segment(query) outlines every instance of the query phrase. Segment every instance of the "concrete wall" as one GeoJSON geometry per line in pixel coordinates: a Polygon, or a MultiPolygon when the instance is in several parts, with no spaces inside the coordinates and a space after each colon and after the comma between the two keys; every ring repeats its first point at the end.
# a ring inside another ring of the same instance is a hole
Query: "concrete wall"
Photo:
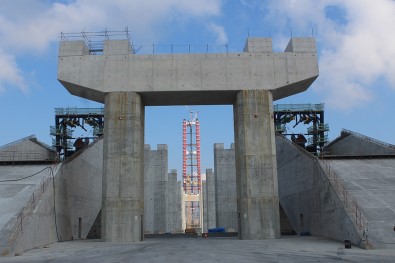
{"type": "Polygon", "coordinates": [[[342,131],[342,135],[336,140],[328,146],[329,150],[329,154],[334,155],[378,155],[395,154],[395,146],[390,147],[390,146],[368,137],[363,137],[358,134],[343,132],[342,131]]]}
{"type": "MultiPolygon", "coordinates": [[[[49,244],[56,241],[56,237],[54,237],[54,202],[53,193],[52,174],[50,169],[44,169],[49,166],[39,165],[22,165],[18,166],[0,166],[0,181],[21,178],[34,174],[34,176],[20,181],[8,182],[0,182],[0,256],[7,255],[12,255],[21,251],[49,244]]],[[[56,166],[51,168],[56,172],[56,166]]]]}
{"type": "Polygon", "coordinates": [[[215,181],[215,177],[213,173],[212,169],[206,169],[206,185],[207,199],[205,203],[206,204],[207,222],[207,229],[214,228],[217,226],[216,223],[216,199],[215,191],[216,193],[215,181]]]}
{"type": "Polygon", "coordinates": [[[167,220],[168,216],[167,211],[168,195],[167,191],[168,183],[168,154],[167,145],[159,144],[157,146],[157,150],[151,150],[150,145],[145,145],[144,160],[145,158],[144,165],[144,230],[146,234],[152,234],[165,233],[167,230],[167,220]]]}
{"type": "Polygon", "coordinates": [[[0,162],[3,161],[9,162],[12,161],[39,161],[54,160],[56,155],[54,151],[49,150],[39,143],[38,143],[36,138],[29,138],[31,139],[26,139],[19,142],[15,144],[0,150],[0,162]]]}
{"type": "Polygon", "coordinates": [[[181,195],[180,182],[177,181],[177,170],[172,169],[168,176],[167,193],[168,197],[167,202],[167,226],[166,233],[181,233],[185,230],[182,228],[181,207],[181,195]]]}
{"type": "Polygon", "coordinates": [[[64,241],[74,239],[85,239],[101,208],[102,202],[102,183],[103,161],[102,155],[103,151],[103,140],[100,139],[72,156],[63,163],[56,176],[56,207],[58,227],[59,241],[64,241]]]}
{"type": "Polygon", "coordinates": [[[225,227],[228,231],[233,232],[237,231],[238,227],[237,204],[236,178],[235,159],[235,153],[234,144],[232,144],[230,149],[224,149],[224,144],[220,143],[216,143],[214,146],[214,172],[215,178],[216,220],[216,227],[225,227]]]}
{"type": "Polygon", "coordinates": [[[319,164],[318,159],[310,155],[301,148],[293,144],[288,140],[281,136],[276,136],[278,177],[279,195],[281,204],[293,227],[298,234],[307,234],[325,237],[341,241],[350,240],[354,245],[359,245],[361,240],[361,235],[348,215],[341,201],[326,175],[319,164]]]}
{"type": "Polygon", "coordinates": [[[22,254],[25,251],[31,249],[36,248],[50,244],[58,241],[56,229],[55,218],[54,214],[55,209],[54,204],[54,196],[53,179],[49,178],[48,184],[45,186],[47,187],[41,198],[41,201],[37,204],[31,217],[24,221],[24,227],[20,237],[15,241],[15,247],[11,247],[13,250],[13,254],[18,255],[22,254]]]}

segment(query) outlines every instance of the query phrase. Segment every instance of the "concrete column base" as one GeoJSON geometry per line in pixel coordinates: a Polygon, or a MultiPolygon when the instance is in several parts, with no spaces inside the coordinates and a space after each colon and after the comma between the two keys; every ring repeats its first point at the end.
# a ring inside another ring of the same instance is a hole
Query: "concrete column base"
{"type": "Polygon", "coordinates": [[[234,106],[234,111],[236,158],[236,178],[238,203],[239,231],[239,237],[242,239],[272,239],[280,237],[280,228],[279,205],[277,175],[276,154],[272,102],[272,95],[270,91],[258,90],[247,90],[238,92],[234,106]]]}
{"type": "Polygon", "coordinates": [[[125,242],[143,241],[143,235],[144,193],[144,169],[143,165],[144,153],[144,107],[139,94],[132,92],[113,92],[107,94],[105,98],[105,122],[103,156],[104,160],[103,173],[102,220],[102,241],[125,242]]]}

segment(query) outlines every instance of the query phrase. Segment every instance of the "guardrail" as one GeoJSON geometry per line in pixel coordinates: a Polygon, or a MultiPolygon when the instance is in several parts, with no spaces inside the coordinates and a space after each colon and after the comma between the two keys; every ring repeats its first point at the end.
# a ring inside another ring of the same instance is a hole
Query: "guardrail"
{"type": "Polygon", "coordinates": [[[45,172],[45,170],[49,171],[48,175],[44,176],[41,180],[38,186],[29,199],[25,205],[18,214],[11,226],[9,232],[9,247],[11,251],[11,249],[23,230],[28,218],[30,217],[36,206],[41,199],[42,196],[45,192],[49,184],[53,178],[53,170],[50,166],[46,169],[41,172],[45,172]]]}
{"type": "Polygon", "coordinates": [[[22,162],[35,161],[40,162],[44,161],[48,161],[48,162],[56,160],[57,156],[56,152],[31,152],[11,151],[1,151],[0,154],[0,162],[19,162],[24,161],[22,162]]]}
{"type": "Polygon", "coordinates": [[[368,222],[357,203],[351,196],[344,185],[341,179],[330,166],[330,163],[324,160],[320,159],[319,161],[321,166],[326,174],[333,187],[337,193],[345,208],[349,215],[355,222],[356,226],[363,230],[367,230],[368,226],[368,222]]]}
{"type": "Polygon", "coordinates": [[[372,142],[386,147],[391,149],[395,149],[395,145],[390,144],[373,138],[369,137],[353,131],[345,129],[342,129],[342,132],[346,133],[351,134],[362,139],[364,139],[370,142],[372,142]]]}

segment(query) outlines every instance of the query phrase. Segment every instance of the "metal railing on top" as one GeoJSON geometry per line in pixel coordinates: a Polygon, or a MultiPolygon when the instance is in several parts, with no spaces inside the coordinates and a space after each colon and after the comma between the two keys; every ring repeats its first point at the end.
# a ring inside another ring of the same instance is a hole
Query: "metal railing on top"
{"type": "Polygon", "coordinates": [[[368,227],[368,222],[357,203],[352,197],[344,185],[341,179],[335,172],[331,167],[329,162],[321,158],[319,161],[322,168],[326,174],[333,187],[337,193],[345,208],[349,215],[354,221],[357,227],[366,231],[368,227]]]}
{"type": "Polygon", "coordinates": [[[0,162],[28,162],[33,161],[31,162],[38,161],[36,162],[43,161],[55,161],[57,157],[57,156],[56,152],[31,152],[11,151],[1,151],[0,154],[0,162]]]}
{"type": "Polygon", "coordinates": [[[76,108],[78,107],[71,108],[67,107],[69,108],[55,108],[55,115],[70,115],[77,114],[96,115],[104,115],[104,108],[76,108]]]}
{"type": "Polygon", "coordinates": [[[322,103],[320,104],[278,104],[273,106],[273,110],[276,111],[323,111],[324,109],[324,104],[322,103]]]}
{"type": "Polygon", "coordinates": [[[395,149],[395,145],[390,144],[373,138],[360,134],[356,132],[345,129],[342,129],[342,132],[348,133],[360,138],[386,147],[388,148],[395,149]]]}

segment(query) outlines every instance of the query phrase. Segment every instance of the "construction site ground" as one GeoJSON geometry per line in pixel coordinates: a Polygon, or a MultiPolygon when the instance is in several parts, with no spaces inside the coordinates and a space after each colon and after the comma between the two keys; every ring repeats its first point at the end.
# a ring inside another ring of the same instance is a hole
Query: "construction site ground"
{"type": "Polygon", "coordinates": [[[272,240],[240,240],[234,237],[230,238],[148,238],[144,242],[130,243],[109,243],[98,240],[85,240],[57,243],[41,248],[31,250],[17,256],[0,258],[0,262],[82,262],[86,263],[111,262],[236,262],[355,262],[394,262],[395,254],[395,245],[386,247],[385,249],[365,250],[354,246],[350,249],[346,249],[344,243],[317,237],[305,236],[284,236],[280,239],[272,240]]]}

